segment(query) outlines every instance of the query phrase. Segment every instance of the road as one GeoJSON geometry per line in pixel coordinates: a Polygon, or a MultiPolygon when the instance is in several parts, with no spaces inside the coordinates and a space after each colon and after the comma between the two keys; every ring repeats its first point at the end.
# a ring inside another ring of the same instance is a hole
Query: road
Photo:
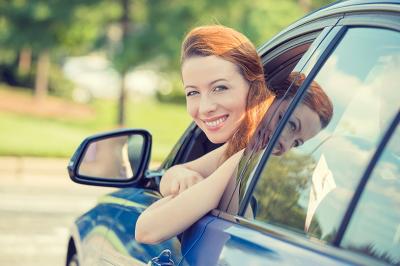
{"type": "Polygon", "coordinates": [[[93,187],[75,184],[68,178],[66,170],[67,160],[1,157],[0,164],[0,265],[27,266],[35,265],[50,266],[65,265],[65,257],[69,228],[75,217],[96,204],[96,199],[101,195],[115,190],[110,188],[93,187]]]}

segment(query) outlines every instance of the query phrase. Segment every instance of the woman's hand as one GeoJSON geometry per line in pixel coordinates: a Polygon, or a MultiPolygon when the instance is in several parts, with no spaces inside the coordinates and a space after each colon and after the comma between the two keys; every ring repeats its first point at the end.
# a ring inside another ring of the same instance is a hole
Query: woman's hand
{"type": "Polygon", "coordinates": [[[139,217],[135,226],[135,237],[137,241],[141,243],[154,244],[159,243],[176,235],[182,232],[210,211],[217,207],[228,183],[231,179],[237,167],[243,152],[242,150],[229,158],[213,173],[202,181],[193,186],[176,196],[172,195],[163,198],[156,202],[144,211],[139,217]]]}
{"type": "Polygon", "coordinates": [[[204,178],[198,173],[194,171],[185,168],[171,180],[171,184],[170,191],[172,195],[177,195],[181,193],[188,188],[203,180],[204,178]]]}
{"type": "Polygon", "coordinates": [[[203,180],[205,178],[201,174],[186,167],[181,165],[176,165],[167,170],[161,180],[160,189],[161,194],[165,197],[169,195],[177,195],[181,193],[188,188],[203,180]]]}

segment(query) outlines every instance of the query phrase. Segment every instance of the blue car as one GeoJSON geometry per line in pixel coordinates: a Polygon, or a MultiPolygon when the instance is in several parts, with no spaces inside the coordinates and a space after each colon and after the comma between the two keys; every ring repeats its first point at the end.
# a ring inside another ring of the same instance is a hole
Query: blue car
{"type": "Polygon", "coordinates": [[[181,234],[157,245],[142,244],[135,241],[134,234],[137,217],[151,204],[160,199],[159,184],[164,171],[174,165],[193,160],[216,148],[194,123],[189,126],[159,169],[148,169],[152,145],[151,134],[143,129],[124,129],[88,137],[77,149],[68,166],[70,177],[75,182],[88,185],[116,187],[120,189],[99,199],[99,204],[75,220],[68,245],[66,265],[316,265],[400,265],[400,5],[400,1],[358,1],[354,0],[335,3],[308,15],[290,26],[259,48],[268,84],[271,88],[290,90],[292,85],[286,82],[289,74],[302,75],[304,80],[285,112],[273,114],[279,117],[279,123],[265,144],[265,133],[269,121],[264,119],[257,130],[238,167],[235,178],[223,195],[224,203],[203,217],[181,234]],[[292,122],[306,92],[315,83],[319,84],[333,104],[333,116],[329,124],[315,137],[280,156],[274,156],[273,150],[281,135],[292,122]]]}

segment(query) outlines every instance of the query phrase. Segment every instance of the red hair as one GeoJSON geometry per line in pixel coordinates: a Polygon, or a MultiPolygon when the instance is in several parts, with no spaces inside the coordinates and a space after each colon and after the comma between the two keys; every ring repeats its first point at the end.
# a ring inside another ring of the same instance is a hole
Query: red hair
{"type": "Polygon", "coordinates": [[[195,28],[188,33],[183,42],[181,53],[181,64],[186,59],[195,56],[217,56],[236,65],[240,74],[249,83],[249,88],[246,105],[246,115],[236,131],[228,142],[228,146],[224,156],[227,158],[246,147],[257,126],[273,99],[272,95],[266,87],[263,68],[260,58],[253,44],[241,33],[231,28],[219,25],[213,25],[211,26],[204,26],[195,28]]]}
{"type": "MultiPolygon", "coordinates": [[[[333,104],[329,98],[320,86],[316,81],[312,81],[308,88],[306,90],[302,99],[302,103],[318,114],[321,124],[321,128],[325,128],[329,123],[333,115],[333,104]]],[[[287,99],[293,98],[296,93],[307,77],[302,73],[296,72],[292,72],[284,82],[277,88],[272,89],[273,93],[276,95],[277,99],[281,99],[284,97],[287,99]]]]}

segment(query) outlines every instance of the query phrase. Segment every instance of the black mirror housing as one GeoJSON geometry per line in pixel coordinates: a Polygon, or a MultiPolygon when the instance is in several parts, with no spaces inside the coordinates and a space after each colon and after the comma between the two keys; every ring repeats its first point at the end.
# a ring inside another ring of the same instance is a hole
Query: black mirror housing
{"type": "Polygon", "coordinates": [[[148,167],[150,160],[152,140],[151,134],[147,131],[142,129],[119,129],[112,131],[93,135],[85,139],[79,146],[71,158],[67,168],[71,179],[76,183],[99,186],[116,187],[123,187],[134,186],[140,183],[148,167]]]}

